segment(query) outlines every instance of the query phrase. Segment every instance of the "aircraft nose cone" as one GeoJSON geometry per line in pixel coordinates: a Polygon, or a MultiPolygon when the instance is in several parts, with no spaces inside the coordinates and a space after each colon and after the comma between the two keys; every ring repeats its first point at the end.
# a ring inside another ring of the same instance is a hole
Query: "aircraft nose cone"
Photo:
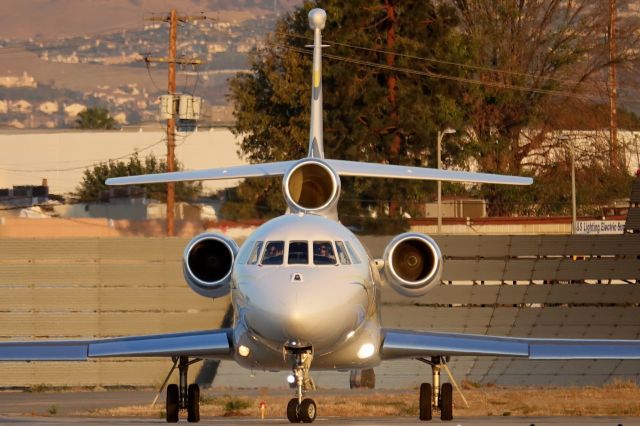
{"type": "Polygon", "coordinates": [[[308,283],[301,283],[289,288],[285,291],[272,293],[274,297],[264,297],[254,309],[248,309],[246,316],[246,320],[249,326],[261,336],[279,344],[292,339],[311,344],[315,347],[323,347],[332,345],[350,331],[356,328],[364,320],[367,307],[367,293],[361,285],[353,284],[346,284],[338,291],[330,286],[313,286],[308,283]]]}
{"type": "Polygon", "coordinates": [[[290,339],[297,339],[308,342],[316,346],[332,345],[334,341],[343,337],[345,333],[356,328],[364,320],[367,300],[365,291],[361,286],[346,284],[344,288],[339,292],[328,290],[320,292],[314,292],[299,290],[294,301],[290,304],[283,317],[283,331],[285,336],[290,339]]]}

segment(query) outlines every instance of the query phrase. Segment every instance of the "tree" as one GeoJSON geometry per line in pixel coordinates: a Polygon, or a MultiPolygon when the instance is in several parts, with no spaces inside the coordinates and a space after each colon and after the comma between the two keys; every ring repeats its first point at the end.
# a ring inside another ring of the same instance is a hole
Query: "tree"
{"type": "MultiPolygon", "coordinates": [[[[362,0],[347,2],[329,0],[317,2],[317,6],[326,9],[329,17],[324,33],[331,48],[326,51],[323,69],[325,128],[324,136],[326,157],[412,165],[435,164],[434,152],[437,129],[462,123],[455,99],[459,97],[459,87],[445,82],[436,84],[417,75],[401,74],[393,70],[352,63],[359,60],[388,64],[393,67],[412,66],[414,60],[410,56],[435,56],[456,61],[464,50],[461,36],[455,31],[456,19],[452,7],[428,2],[402,2],[386,1],[372,7],[371,2],[362,0]],[[351,46],[360,46],[365,49],[355,49],[351,46]]],[[[308,3],[280,21],[264,47],[254,52],[250,59],[252,73],[239,75],[230,81],[230,99],[234,102],[236,123],[233,132],[242,138],[239,150],[252,162],[288,160],[304,156],[308,145],[311,59],[309,55],[300,52],[310,36],[307,14],[314,5],[308,3]]],[[[401,201],[407,206],[424,197],[420,194],[434,185],[421,183],[397,182],[345,178],[342,185],[352,198],[342,197],[340,207],[344,220],[363,211],[375,212],[379,216],[400,218],[401,210],[388,208],[401,201]]],[[[238,197],[248,203],[253,204],[270,197],[281,197],[280,187],[272,182],[246,182],[237,192],[238,197]]],[[[456,74],[456,70],[445,64],[432,64],[438,71],[456,74]]],[[[257,212],[262,218],[276,212],[257,212]]],[[[456,155],[456,150],[449,150],[448,155],[456,155]]],[[[278,203],[262,203],[276,207],[278,203]]]]}
{"type": "MultiPolygon", "coordinates": [[[[496,2],[492,0],[405,1],[381,0],[374,4],[362,0],[347,2],[328,0],[302,6],[279,22],[276,30],[250,59],[252,73],[239,75],[230,82],[230,98],[235,104],[236,134],[241,137],[240,152],[252,162],[287,160],[303,156],[307,149],[309,104],[310,56],[301,53],[302,46],[309,43],[307,13],[312,6],[325,7],[329,17],[324,33],[331,48],[324,51],[325,151],[328,157],[384,163],[435,166],[435,144],[437,131],[449,126],[458,129],[457,136],[444,138],[443,154],[445,166],[505,174],[536,175],[536,184],[531,188],[485,185],[471,192],[488,200],[491,216],[525,212],[518,207],[524,203],[558,205],[564,195],[538,187],[554,178],[559,189],[566,176],[556,173],[559,165],[546,161],[535,163],[548,148],[557,149],[559,141],[549,138],[549,133],[560,128],[564,118],[574,114],[577,101],[589,109],[603,100],[596,82],[603,77],[610,60],[604,39],[608,19],[602,3],[588,0],[525,0],[496,2]]],[[[341,198],[342,221],[366,212],[388,220],[401,217],[403,210],[414,213],[413,206],[431,198],[435,184],[343,178],[343,188],[351,196],[341,198]]],[[[272,182],[248,182],[238,189],[236,203],[261,204],[259,215],[265,218],[276,213],[268,209],[280,206],[268,197],[280,197],[280,187],[272,182]]],[[[632,28],[620,27],[617,62],[626,64],[635,54],[632,28]]],[[[585,165],[596,164],[600,158],[583,158],[585,165]]],[[[253,214],[255,209],[236,209],[237,214],[253,214]]],[[[609,173],[608,169],[595,166],[594,171],[609,173]]],[[[611,171],[612,176],[624,171],[611,171]]]]}
{"type": "MultiPolygon", "coordinates": [[[[536,174],[540,177],[531,188],[517,190],[523,197],[535,203],[533,195],[542,193],[540,185],[561,185],[565,175],[556,175],[558,164],[548,162],[545,155],[538,155],[550,149],[556,149],[559,142],[549,138],[549,132],[560,128],[569,116],[575,116],[577,110],[593,110],[593,105],[605,101],[598,91],[610,60],[608,46],[604,40],[609,19],[606,2],[594,2],[590,0],[558,0],[536,1],[531,0],[496,2],[492,0],[453,0],[461,21],[460,29],[469,43],[468,67],[465,77],[479,84],[468,84],[463,105],[467,113],[466,121],[469,125],[469,142],[465,147],[481,171],[512,174],[536,174]],[[537,157],[544,161],[531,161],[537,157]]],[[[517,195],[513,188],[487,185],[480,192],[489,202],[490,215],[502,215],[517,211],[517,195]]],[[[631,29],[621,27],[616,62],[624,63],[632,59],[634,42],[631,29]]],[[[616,176],[625,172],[598,167],[593,170],[616,176]]],[[[589,157],[587,163],[597,160],[589,157]]]]}
{"type": "Polygon", "coordinates": [[[90,107],[79,113],[75,123],[77,128],[84,129],[106,129],[108,130],[115,129],[117,124],[115,120],[110,115],[107,109],[103,107],[90,107]]]}
{"type": "MultiPolygon", "coordinates": [[[[105,180],[112,177],[129,176],[144,174],[161,173],[167,172],[166,161],[157,159],[154,155],[148,155],[142,162],[137,153],[129,158],[127,162],[123,161],[111,161],[97,165],[84,171],[82,181],[75,192],[80,202],[94,202],[102,200],[102,194],[110,188],[105,184],[105,180]]],[[[177,201],[189,201],[197,197],[202,191],[202,182],[180,182],[175,184],[175,193],[177,201]]],[[[166,202],[166,184],[143,185],[142,189],[147,197],[153,198],[166,202]]],[[[177,162],[175,170],[181,170],[181,165],[177,162]]]]}

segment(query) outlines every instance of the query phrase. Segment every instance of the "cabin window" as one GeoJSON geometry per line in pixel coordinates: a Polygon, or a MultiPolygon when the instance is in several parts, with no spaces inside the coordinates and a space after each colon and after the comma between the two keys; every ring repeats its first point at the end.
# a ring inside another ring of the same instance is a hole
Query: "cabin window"
{"type": "Polygon", "coordinates": [[[253,247],[253,248],[249,257],[248,264],[252,264],[254,265],[258,263],[259,255],[260,255],[263,244],[263,242],[261,241],[257,241],[253,247]]]}
{"type": "Polygon", "coordinates": [[[292,241],[289,243],[288,258],[288,264],[308,264],[308,241],[292,241]]]}
{"type": "Polygon", "coordinates": [[[313,257],[315,265],[336,265],[336,259],[333,247],[330,241],[313,241],[313,257]]]}
{"type": "Polygon", "coordinates": [[[264,265],[282,265],[284,256],[284,241],[271,241],[267,242],[261,263],[264,265]]]}
{"type": "Polygon", "coordinates": [[[358,256],[353,247],[349,241],[346,241],[346,246],[349,253],[351,257],[352,262],[355,264],[360,264],[361,262],[358,256]]]}
{"type": "Polygon", "coordinates": [[[350,265],[351,263],[344,244],[342,241],[336,241],[335,243],[339,261],[343,265],[350,265]]]}
{"type": "Polygon", "coordinates": [[[255,241],[247,241],[242,247],[239,252],[238,254],[236,263],[240,264],[244,264],[248,262],[247,261],[248,257],[252,254],[252,250],[255,245],[255,241]]]}

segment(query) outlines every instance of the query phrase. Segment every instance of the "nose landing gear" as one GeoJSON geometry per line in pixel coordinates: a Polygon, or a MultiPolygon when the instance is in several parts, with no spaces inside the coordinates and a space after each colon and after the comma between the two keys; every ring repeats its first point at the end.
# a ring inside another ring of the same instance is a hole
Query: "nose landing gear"
{"type": "Polygon", "coordinates": [[[296,397],[291,399],[287,406],[287,418],[292,423],[311,423],[315,420],[317,412],[314,400],[309,398],[303,398],[304,393],[315,388],[313,381],[309,375],[309,371],[313,357],[312,348],[286,348],[287,352],[293,357],[293,373],[296,389],[296,397]]]}

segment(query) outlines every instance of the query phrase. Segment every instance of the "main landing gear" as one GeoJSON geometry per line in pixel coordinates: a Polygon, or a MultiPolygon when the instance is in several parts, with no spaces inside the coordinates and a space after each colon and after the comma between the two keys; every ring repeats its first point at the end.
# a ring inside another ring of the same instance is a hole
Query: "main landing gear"
{"type": "Polygon", "coordinates": [[[313,356],[311,348],[292,348],[288,347],[287,351],[293,358],[293,372],[294,382],[296,389],[296,397],[291,399],[287,406],[287,418],[292,423],[311,423],[315,420],[317,412],[314,400],[309,398],[302,398],[306,391],[315,389],[315,385],[309,375],[309,370],[313,356]]]}
{"type": "Polygon", "coordinates": [[[174,363],[161,388],[160,393],[168,381],[172,373],[177,365],[179,372],[179,384],[171,384],[167,387],[166,398],[166,421],[169,423],[178,423],[180,410],[187,410],[187,422],[200,422],[200,416],[199,408],[200,394],[199,386],[196,383],[187,385],[187,374],[189,366],[202,360],[198,358],[191,360],[186,356],[172,357],[174,363]]]}
{"type": "Polygon", "coordinates": [[[453,418],[453,388],[451,383],[444,383],[440,387],[440,371],[441,367],[446,366],[444,357],[435,356],[429,360],[425,358],[419,358],[417,359],[430,365],[432,369],[432,384],[428,383],[422,383],[420,387],[419,414],[419,419],[423,421],[432,420],[432,414],[434,409],[440,411],[440,418],[444,421],[451,421],[453,418]]]}

